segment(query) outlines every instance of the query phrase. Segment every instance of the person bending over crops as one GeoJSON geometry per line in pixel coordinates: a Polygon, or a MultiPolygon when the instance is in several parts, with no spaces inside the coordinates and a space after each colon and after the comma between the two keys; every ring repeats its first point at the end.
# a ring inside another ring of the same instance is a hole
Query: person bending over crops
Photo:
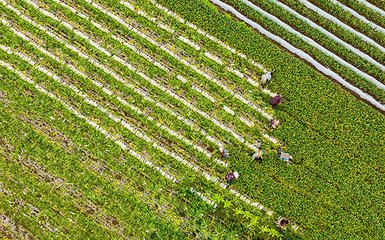
{"type": "Polygon", "coordinates": [[[272,118],[269,123],[271,126],[272,124],[273,129],[274,128],[278,125],[279,121],[280,120],[277,120],[273,118],[272,118]]]}
{"type": "Polygon", "coordinates": [[[272,73],[271,72],[267,72],[267,73],[261,76],[261,87],[264,88],[266,83],[271,80],[272,73]]]}
{"type": "Polygon", "coordinates": [[[286,228],[285,227],[287,226],[285,225],[289,223],[288,219],[282,218],[282,219],[277,221],[276,223],[278,227],[286,228]]]}
{"type": "Polygon", "coordinates": [[[270,100],[270,104],[274,107],[273,108],[277,106],[278,104],[279,103],[284,99],[280,97],[282,96],[279,94],[277,95],[273,98],[270,100]]]}
{"type": "Polygon", "coordinates": [[[239,175],[237,171],[233,172],[229,172],[226,176],[225,178],[227,181],[227,183],[231,185],[231,180],[238,179],[239,175]]]}
{"type": "Polygon", "coordinates": [[[227,150],[223,148],[221,151],[222,158],[223,157],[224,157],[228,158],[229,156],[228,150],[227,150]]]}
{"type": "Polygon", "coordinates": [[[289,164],[291,164],[290,158],[291,160],[292,158],[292,156],[287,153],[280,152],[279,154],[278,152],[278,156],[279,158],[277,159],[282,159],[289,164]]]}
{"type": "Polygon", "coordinates": [[[262,152],[261,147],[259,147],[252,157],[252,160],[256,159],[257,160],[261,163],[262,163],[262,156],[263,150],[262,152]]]}

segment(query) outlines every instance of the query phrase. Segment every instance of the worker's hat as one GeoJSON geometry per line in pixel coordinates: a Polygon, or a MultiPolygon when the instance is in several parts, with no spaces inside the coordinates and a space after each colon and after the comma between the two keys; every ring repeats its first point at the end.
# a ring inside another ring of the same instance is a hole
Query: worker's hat
{"type": "Polygon", "coordinates": [[[234,173],[235,178],[237,179],[239,176],[239,174],[236,170],[234,173]]]}

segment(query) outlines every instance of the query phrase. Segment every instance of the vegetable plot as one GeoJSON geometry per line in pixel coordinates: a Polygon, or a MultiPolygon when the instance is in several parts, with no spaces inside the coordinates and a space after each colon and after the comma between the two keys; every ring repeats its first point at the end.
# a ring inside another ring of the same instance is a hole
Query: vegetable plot
{"type": "MultiPolygon", "coordinates": [[[[245,24],[236,22],[201,1],[123,1],[1,0],[0,31],[0,93],[0,140],[5,143],[0,149],[1,163],[7,174],[0,175],[1,195],[0,217],[6,215],[24,230],[17,233],[5,229],[3,235],[28,235],[38,238],[65,238],[82,239],[92,236],[109,239],[151,238],[168,239],[200,238],[211,239],[246,239],[259,237],[266,239],[308,239],[376,238],[382,229],[381,218],[385,209],[379,200],[385,198],[379,182],[383,179],[384,163],[377,161],[377,156],[384,153],[383,127],[375,124],[384,120],[381,114],[333,85],[330,81],[253,32],[245,24]],[[288,101],[273,109],[268,101],[279,92],[288,101]],[[293,154],[293,166],[277,159],[277,150],[293,154]],[[262,165],[249,157],[258,149],[258,141],[264,151],[262,165]],[[273,78],[263,90],[259,84],[262,74],[273,71],[273,78]],[[234,170],[241,176],[230,185],[225,182],[225,175],[234,170]],[[284,217],[290,221],[285,229],[276,226],[274,222],[284,217]],[[272,117],[281,121],[273,130],[269,124],[272,117]],[[222,158],[220,150],[225,147],[230,153],[230,158],[222,158]]],[[[381,90],[363,78],[352,76],[356,84],[376,98],[382,97],[381,90]]],[[[349,59],[360,64],[357,68],[378,67],[370,58],[382,65],[381,59],[358,47],[367,56],[365,60],[356,57],[349,59]]],[[[267,11],[277,7],[264,1],[260,3],[267,11]]],[[[338,73],[352,73],[335,64],[338,73]]],[[[337,51],[344,52],[347,45],[342,42],[337,51]]],[[[262,25],[270,22],[266,19],[258,18],[262,25]]],[[[320,54],[318,59],[332,62],[320,54]]]]}

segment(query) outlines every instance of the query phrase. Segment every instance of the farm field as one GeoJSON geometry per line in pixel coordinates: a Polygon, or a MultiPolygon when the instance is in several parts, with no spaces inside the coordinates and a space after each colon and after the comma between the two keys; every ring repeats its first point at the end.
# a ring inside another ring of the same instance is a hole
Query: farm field
{"type": "Polygon", "coordinates": [[[0,0],[0,233],[5,239],[383,239],[385,234],[384,222],[385,136],[385,74],[385,7],[381,2],[369,1],[264,0],[258,1],[236,0],[102,0],[0,0]],[[291,166],[276,157],[280,150],[293,156],[291,166]],[[286,101],[273,108],[269,102],[279,92],[286,101]],[[270,71],[274,74],[271,81],[261,88],[260,77],[270,71]],[[262,163],[250,158],[258,148],[258,142],[263,150],[262,163]],[[239,178],[228,184],[225,179],[226,173],[239,172],[239,178]],[[290,220],[284,229],[274,223],[282,218],[290,220]],[[268,124],[272,117],[281,121],[275,129],[268,124]],[[219,151],[225,147],[230,157],[224,158],[219,151]]]}

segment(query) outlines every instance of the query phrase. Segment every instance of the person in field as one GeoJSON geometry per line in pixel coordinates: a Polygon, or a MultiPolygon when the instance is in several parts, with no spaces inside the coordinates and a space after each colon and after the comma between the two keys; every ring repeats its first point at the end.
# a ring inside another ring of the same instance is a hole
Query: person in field
{"type": "Polygon", "coordinates": [[[231,181],[235,179],[238,179],[239,175],[240,174],[236,171],[234,172],[230,172],[226,175],[225,179],[227,180],[227,183],[231,185],[231,181]]]}
{"type": "Polygon", "coordinates": [[[291,164],[291,161],[290,161],[292,158],[292,156],[287,153],[280,152],[278,155],[279,159],[282,159],[289,164],[291,164]]]}
{"type": "Polygon", "coordinates": [[[228,158],[229,156],[228,150],[227,150],[223,148],[222,150],[221,148],[221,153],[222,157],[224,157],[228,158]]]}
{"type": "Polygon", "coordinates": [[[287,226],[285,225],[289,223],[288,219],[283,218],[279,220],[276,222],[276,225],[279,227],[285,228],[287,226]]]}
{"type": "Polygon", "coordinates": [[[261,163],[262,163],[262,156],[263,150],[262,152],[261,147],[259,147],[252,157],[252,160],[256,159],[257,160],[261,163]]]}
{"type": "Polygon", "coordinates": [[[272,124],[273,129],[274,128],[279,124],[279,120],[277,120],[273,118],[272,118],[269,123],[271,126],[272,124]]]}
{"type": "Polygon", "coordinates": [[[271,80],[272,73],[271,72],[267,72],[267,73],[262,75],[261,78],[261,87],[264,88],[266,83],[271,80]]]}
{"type": "Polygon", "coordinates": [[[282,99],[280,94],[277,95],[273,98],[270,100],[270,104],[274,107],[276,107],[278,104],[279,103],[281,102],[281,98],[282,99]]]}

